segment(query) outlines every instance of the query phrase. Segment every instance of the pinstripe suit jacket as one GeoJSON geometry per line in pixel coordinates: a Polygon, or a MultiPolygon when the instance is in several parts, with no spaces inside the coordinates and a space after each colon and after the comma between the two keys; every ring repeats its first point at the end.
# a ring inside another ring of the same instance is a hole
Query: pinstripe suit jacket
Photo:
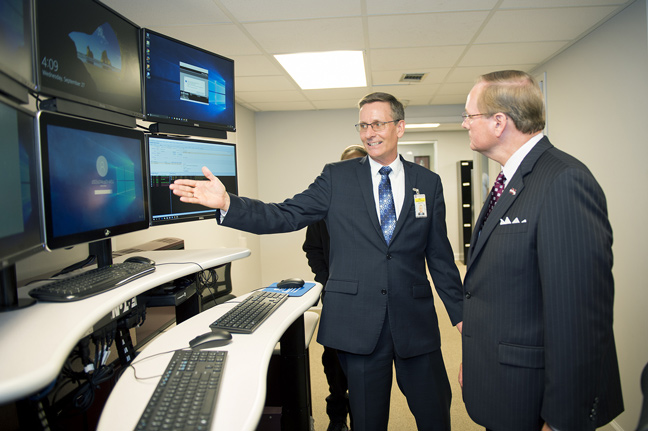
{"type": "Polygon", "coordinates": [[[276,233],[297,230],[325,218],[330,236],[330,273],[325,288],[326,301],[323,306],[317,340],[323,345],[356,354],[370,354],[376,346],[387,311],[396,351],[400,356],[410,357],[432,352],[440,348],[440,337],[433,296],[426,272],[426,263],[437,291],[444,303],[453,325],[462,320],[462,291],[461,282],[447,234],[443,193],[439,176],[427,169],[402,159],[405,177],[405,198],[390,245],[386,244],[378,220],[368,159],[365,157],[328,164],[307,190],[279,204],[266,204],[257,200],[231,196],[231,204],[222,225],[259,234],[276,233]],[[414,188],[426,196],[427,218],[415,218],[414,188]]]}
{"type": "MultiPolygon", "coordinates": [[[[544,421],[562,431],[592,430],[610,421],[623,411],[623,406],[613,328],[614,283],[612,273],[612,233],[608,218],[604,193],[588,169],[580,161],[555,148],[545,136],[525,158],[510,181],[481,231],[473,234],[464,285],[463,366],[464,398],[468,413],[479,424],[497,431],[523,431],[539,429],[544,421]]],[[[476,226],[485,214],[483,209],[476,226]]]]}

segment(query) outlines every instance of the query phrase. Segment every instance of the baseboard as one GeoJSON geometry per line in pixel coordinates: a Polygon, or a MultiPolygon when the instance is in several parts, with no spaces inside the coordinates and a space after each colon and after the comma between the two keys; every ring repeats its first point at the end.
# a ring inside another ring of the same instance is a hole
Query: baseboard
{"type": "Polygon", "coordinates": [[[613,421],[608,424],[616,431],[624,431],[624,429],[615,421],[613,421]]]}

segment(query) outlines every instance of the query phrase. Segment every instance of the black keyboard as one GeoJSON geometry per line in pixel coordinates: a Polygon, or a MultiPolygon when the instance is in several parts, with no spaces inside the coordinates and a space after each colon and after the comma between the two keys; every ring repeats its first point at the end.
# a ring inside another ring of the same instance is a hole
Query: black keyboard
{"type": "Polygon", "coordinates": [[[209,328],[215,328],[224,329],[233,333],[244,333],[248,334],[254,332],[282,303],[286,301],[289,295],[281,292],[273,292],[255,291],[218,319],[211,324],[209,328]]]}
{"type": "Polygon", "coordinates": [[[68,302],[75,301],[99,294],[123,285],[131,281],[155,271],[155,267],[149,264],[134,262],[126,262],[89,270],[79,274],[43,285],[30,290],[29,295],[41,301],[52,302],[68,302]]]}
{"type": "Polygon", "coordinates": [[[180,350],[175,352],[159,382],[150,400],[135,429],[136,431],[153,430],[210,430],[227,352],[223,351],[198,351],[180,350]]]}

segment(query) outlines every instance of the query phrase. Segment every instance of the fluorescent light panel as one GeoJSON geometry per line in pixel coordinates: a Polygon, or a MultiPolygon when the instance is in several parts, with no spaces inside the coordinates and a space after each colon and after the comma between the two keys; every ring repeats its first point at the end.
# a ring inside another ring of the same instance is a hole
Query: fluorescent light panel
{"type": "Polygon", "coordinates": [[[362,51],[333,51],[329,52],[300,53],[276,55],[274,56],[303,90],[316,89],[362,87],[366,86],[366,75],[364,67],[364,55],[362,51]]]}

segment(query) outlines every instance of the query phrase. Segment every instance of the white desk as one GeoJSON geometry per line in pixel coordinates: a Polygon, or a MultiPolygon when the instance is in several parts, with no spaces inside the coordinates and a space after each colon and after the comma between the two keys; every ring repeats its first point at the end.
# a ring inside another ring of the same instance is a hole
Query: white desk
{"type": "MultiPolygon", "coordinates": [[[[249,256],[250,250],[243,248],[215,248],[203,250],[147,251],[136,254],[146,256],[155,260],[157,266],[155,272],[111,291],[79,301],[67,303],[51,303],[39,302],[30,307],[0,314],[0,349],[3,353],[0,357],[0,403],[9,402],[23,398],[43,389],[56,379],[66,359],[81,338],[87,335],[94,325],[103,317],[121,304],[140,294],[165,283],[201,270],[197,263],[203,268],[209,268],[249,256]]],[[[27,297],[30,289],[38,284],[19,289],[19,297],[27,297]]],[[[128,255],[113,259],[116,263],[123,261],[128,255]]]]}
{"type": "MultiPolygon", "coordinates": [[[[281,340],[282,357],[287,355],[286,363],[290,372],[303,373],[299,366],[291,367],[303,359],[291,354],[289,345],[297,346],[304,353],[304,323],[303,314],[318,300],[322,286],[318,284],[301,297],[290,297],[252,334],[234,334],[231,344],[211,349],[228,351],[211,430],[254,431],[262,415],[266,393],[266,380],[269,362],[277,342],[281,340]]],[[[196,336],[209,331],[209,325],[241,300],[243,296],[206,310],[159,336],[140,352],[134,362],[134,366],[125,370],[110,395],[102,413],[98,426],[98,431],[108,431],[134,429],[173,353],[156,354],[176,349],[188,348],[188,342],[196,336]],[[153,376],[157,378],[141,379],[153,376]]],[[[306,382],[295,383],[296,389],[289,380],[287,391],[303,400],[306,382]]],[[[298,412],[294,412],[302,421],[304,411],[298,412]]],[[[296,424],[288,428],[300,429],[296,424]]],[[[285,405],[283,415],[287,413],[285,405]]]]}

